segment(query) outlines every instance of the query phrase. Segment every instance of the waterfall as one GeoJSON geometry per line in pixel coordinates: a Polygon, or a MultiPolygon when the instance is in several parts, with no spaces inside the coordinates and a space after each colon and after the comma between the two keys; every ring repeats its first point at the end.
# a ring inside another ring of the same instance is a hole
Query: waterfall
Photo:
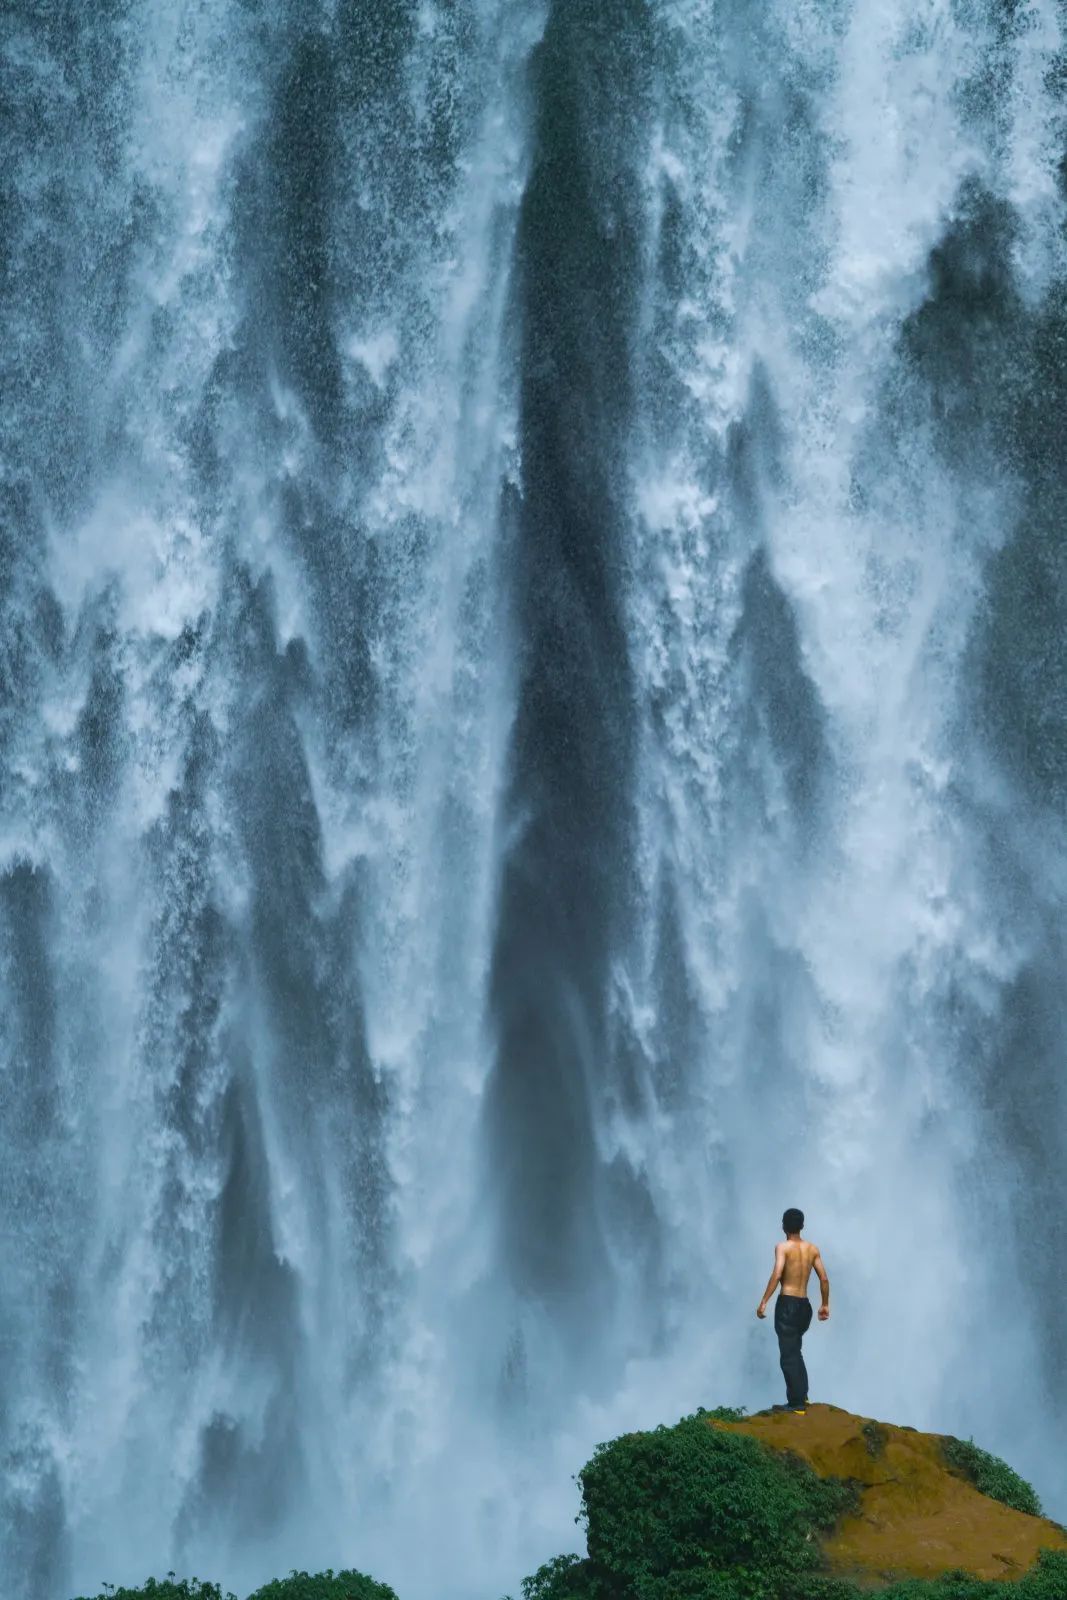
{"type": "Polygon", "coordinates": [[[1067,23],[1059,0],[306,0],[16,0],[0,25],[3,342],[0,365],[0,1558],[8,1600],[54,1600],[177,1567],[246,1590],[293,1567],[360,1566],[413,1600],[493,1600],[555,1552],[577,1547],[573,1474],[599,1440],[719,1402],[761,1407],[778,1393],[774,1341],[754,1316],[784,1205],[802,1205],[834,1280],[834,1317],[810,1336],[813,1397],[998,1449],[1064,1518],[1067,1355],[1055,1262],[1066,1207],[1067,583],[1062,417],[1067,414],[1067,23]]]}

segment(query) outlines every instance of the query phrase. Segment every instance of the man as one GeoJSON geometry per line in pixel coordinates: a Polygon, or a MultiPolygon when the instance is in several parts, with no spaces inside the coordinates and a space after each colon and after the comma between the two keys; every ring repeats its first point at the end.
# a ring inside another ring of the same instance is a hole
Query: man
{"type": "Polygon", "coordinates": [[[773,1318],[779,1344],[781,1368],[786,1382],[787,1404],[773,1406],[772,1410],[804,1414],[808,1401],[808,1378],[801,1347],[803,1337],[812,1320],[812,1307],[807,1295],[807,1286],[812,1268],[816,1271],[821,1287],[820,1322],[829,1319],[829,1280],[817,1245],[800,1239],[805,1217],[798,1208],[788,1208],[781,1221],[787,1240],[776,1245],[774,1269],[756,1313],[759,1319],[764,1319],[767,1304],[777,1285],[782,1284],[773,1318]]]}

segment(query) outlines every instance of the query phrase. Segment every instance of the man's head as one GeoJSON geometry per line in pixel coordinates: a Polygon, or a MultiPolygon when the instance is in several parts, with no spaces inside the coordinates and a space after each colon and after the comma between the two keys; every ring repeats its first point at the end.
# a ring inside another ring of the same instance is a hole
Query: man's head
{"type": "Polygon", "coordinates": [[[804,1214],[799,1208],[789,1208],[783,1213],[782,1224],[784,1231],[788,1235],[800,1232],[804,1225],[804,1214]]]}

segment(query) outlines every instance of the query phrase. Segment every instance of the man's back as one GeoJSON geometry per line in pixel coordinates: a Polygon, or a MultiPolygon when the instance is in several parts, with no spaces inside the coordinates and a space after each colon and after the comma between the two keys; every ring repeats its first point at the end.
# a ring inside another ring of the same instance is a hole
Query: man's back
{"type": "Polygon", "coordinates": [[[782,1253],[781,1292],[786,1295],[802,1297],[806,1295],[810,1274],[820,1253],[817,1244],[801,1239],[789,1239],[777,1247],[782,1253]]]}

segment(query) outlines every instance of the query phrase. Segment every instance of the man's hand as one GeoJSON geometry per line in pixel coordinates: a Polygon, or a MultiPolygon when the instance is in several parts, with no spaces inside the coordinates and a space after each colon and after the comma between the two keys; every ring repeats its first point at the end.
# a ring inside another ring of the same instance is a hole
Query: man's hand
{"type": "Polygon", "coordinates": [[[757,1318],[764,1319],[766,1314],[766,1302],[761,1302],[756,1311],[757,1318]]]}
{"type": "Polygon", "coordinates": [[[828,1305],[823,1305],[819,1307],[818,1315],[818,1319],[823,1322],[829,1319],[830,1315],[830,1309],[828,1305]]]}

